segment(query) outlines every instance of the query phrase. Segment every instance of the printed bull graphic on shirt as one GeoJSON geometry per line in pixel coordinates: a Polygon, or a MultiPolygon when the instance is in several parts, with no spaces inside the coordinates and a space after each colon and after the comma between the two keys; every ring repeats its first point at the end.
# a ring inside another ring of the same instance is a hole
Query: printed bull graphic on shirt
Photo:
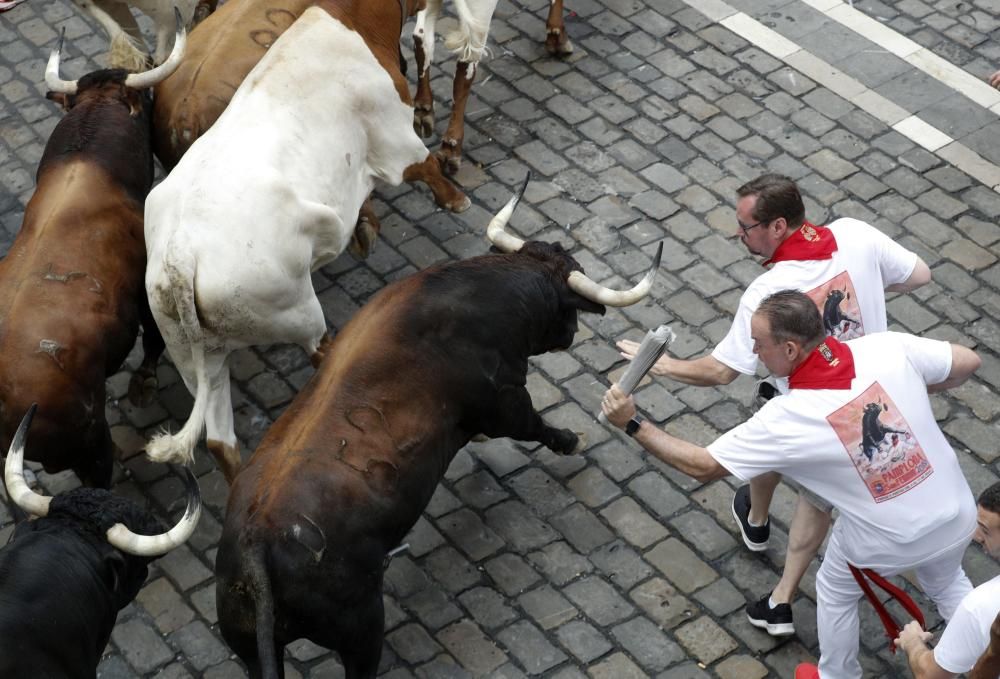
{"type": "Polygon", "coordinates": [[[898,435],[909,435],[906,431],[898,430],[888,426],[879,419],[881,413],[889,408],[885,404],[876,402],[865,404],[861,425],[862,431],[861,450],[871,463],[873,456],[878,453],[886,438],[892,433],[892,446],[898,445],[899,440],[898,435]]]}
{"type": "Polygon", "coordinates": [[[847,271],[843,271],[824,283],[806,292],[816,305],[821,314],[826,334],[840,341],[845,341],[863,336],[865,332],[860,307],[853,283],[847,271]]]}
{"type": "Polygon", "coordinates": [[[877,504],[903,494],[929,477],[934,471],[923,449],[906,420],[882,386],[877,382],[826,418],[844,445],[845,451],[877,504]]]}

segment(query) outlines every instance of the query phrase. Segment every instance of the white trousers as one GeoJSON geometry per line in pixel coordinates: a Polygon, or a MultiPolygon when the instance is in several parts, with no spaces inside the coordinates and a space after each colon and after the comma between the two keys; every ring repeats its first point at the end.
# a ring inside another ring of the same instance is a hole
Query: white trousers
{"type": "MultiPolygon", "coordinates": [[[[860,625],[858,605],[863,593],[850,571],[838,540],[837,532],[833,531],[816,581],[817,599],[817,621],[820,650],[819,671],[821,679],[862,679],[862,669],[858,658],[860,625]]],[[[972,591],[972,586],[962,567],[962,559],[966,548],[964,544],[914,568],[920,589],[935,603],[940,614],[945,620],[949,620],[965,595],[972,591]]],[[[889,571],[877,570],[879,574],[888,577],[913,568],[904,567],[889,571]]],[[[879,595],[883,592],[874,585],[872,590],[879,595]]]]}

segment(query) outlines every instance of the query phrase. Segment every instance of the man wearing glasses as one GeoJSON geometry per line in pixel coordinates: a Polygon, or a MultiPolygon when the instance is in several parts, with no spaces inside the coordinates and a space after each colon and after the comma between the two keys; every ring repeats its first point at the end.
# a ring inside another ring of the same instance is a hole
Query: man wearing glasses
{"type": "MultiPolygon", "coordinates": [[[[842,217],[823,227],[806,222],[804,205],[796,183],[782,175],[765,174],[737,188],[737,235],[752,254],[765,258],[768,269],[751,283],[742,296],[730,330],[710,354],[697,359],[681,360],[663,355],[652,368],[652,374],[699,386],[727,385],[740,374],[754,375],[758,365],[750,330],[750,319],[763,299],[780,290],[793,289],[806,293],[818,306],[827,335],[842,341],[887,329],[884,291],[908,292],[930,282],[930,269],[920,258],[863,221],[842,217]]],[[[747,606],[749,622],[775,636],[794,634],[791,604],[800,582],[830,528],[830,504],[800,489],[800,495],[789,533],[784,572],[771,594],[747,606]]],[[[768,508],[781,476],[775,473],[759,475],[737,490],[731,507],[747,547],[753,551],[765,551],[769,540],[768,508]]],[[[623,356],[630,359],[638,346],[634,341],[618,341],[623,356]]],[[[787,393],[787,381],[777,380],[777,389],[787,393]]]]}

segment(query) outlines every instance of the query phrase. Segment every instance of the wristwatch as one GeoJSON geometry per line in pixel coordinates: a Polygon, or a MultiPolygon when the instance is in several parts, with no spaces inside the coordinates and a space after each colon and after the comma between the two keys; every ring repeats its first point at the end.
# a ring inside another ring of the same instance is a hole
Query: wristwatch
{"type": "Polygon", "coordinates": [[[624,430],[627,435],[633,438],[640,428],[643,419],[637,414],[627,422],[624,430]]]}

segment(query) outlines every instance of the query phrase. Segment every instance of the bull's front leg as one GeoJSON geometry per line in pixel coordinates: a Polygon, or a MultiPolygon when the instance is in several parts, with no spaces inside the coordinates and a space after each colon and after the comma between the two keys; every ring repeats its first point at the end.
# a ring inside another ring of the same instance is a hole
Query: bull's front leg
{"type": "Polygon", "coordinates": [[[456,213],[462,212],[470,206],[471,202],[463,192],[443,175],[441,165],[434,155],[428,154],[422,162],[411,165],[404,170],[403,177],[405,182],[422,181],[430,188],[438,205],[456,213]]]}
{"type": "Polygon", "coordinates": [[[446,172],[453,175],[460,169],[462,158],[462,145],[464,138],[464,119],[467,102],[472,83],[476,73],[478,62],[457,61],[453,87],[453,105],[448,127],[442,140],[438,155],[446,172]]]}
{"type": "Polygon", "coordinates": [[[551,55],[563,57],[572,54],[574,48],[566,34],[563,19],[563,0],[551,0],[550,10],[546,24],[546,49],[551,55]]]}
{"type": "Polygon", "coordinates": [[[574,454],[582,448],[580,436],[573,432],[565,429],[558,429],[547,425],[534,408],[529,393],[524,386],[505,386],[500,389],[494,409],[489,413],[481,428],[481,432],[492,438],[504,436],[523,441],[535,441],[544,445],[555,453],[565,455],[574,454]]]}
{"type": "Polygon", "coordinates": [[[380,224],[369,197],[362,205],[352,237],[347,250],[358,259],[366,259],[374,250],[380,229],[380,224]]]}

